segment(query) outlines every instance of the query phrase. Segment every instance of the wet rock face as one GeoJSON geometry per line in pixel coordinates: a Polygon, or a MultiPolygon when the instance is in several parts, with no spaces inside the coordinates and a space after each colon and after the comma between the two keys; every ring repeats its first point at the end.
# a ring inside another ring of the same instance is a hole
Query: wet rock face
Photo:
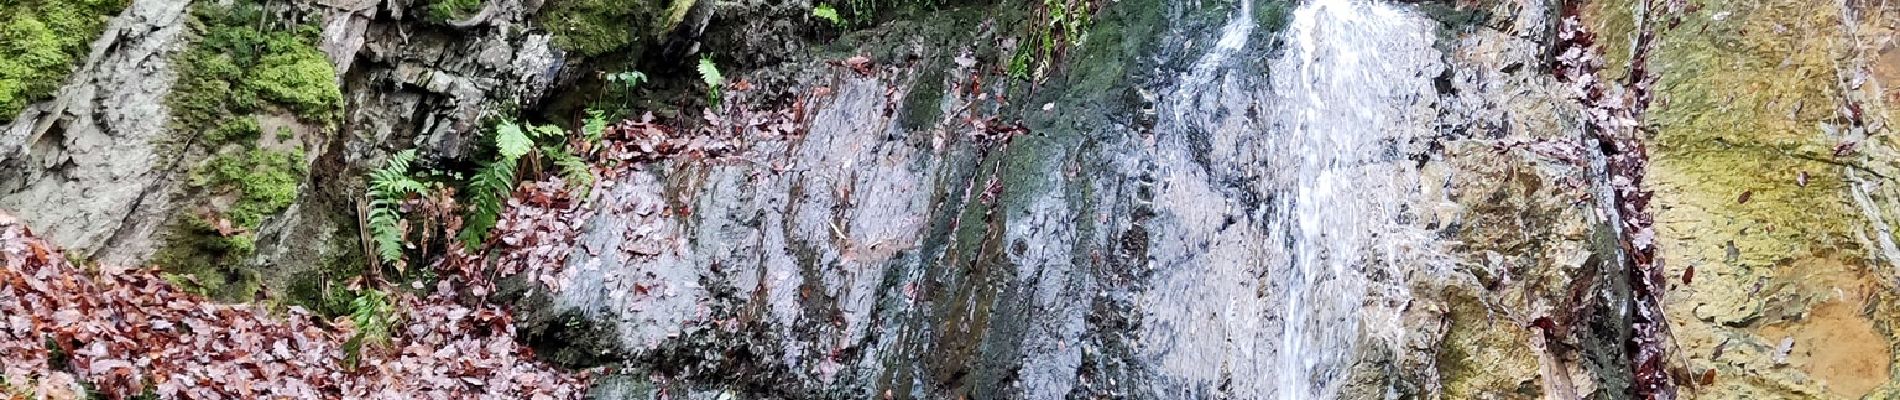
{"type": "MultiPolygon", "coordinates": [[[[656,392],[785,394],[787,397],[1058,398],[1126,395],[1139,398],[1266,395],[1294,389],[1258,380],[1276,368],[1282,329],[1295,315],[1280,307],[1292,292],[1269,259],[1290,254],[1267,212],[1289,193],[1290,178],[1277,178],[1259,168],[1287,163],[1274,133],[1278,97],[1261,55],[1281,52],[1271,32],[1251,36],[1262,39],[1200,74],[1205,52],[1154,50],[1163,62],[1138,61],[1151,50],[1215,46],[1225,20],[1219,12],[1176,5],[1125,2],[1106,8],[1099,36],[1072,55],[1075,65],[1031,94],[1007,93],[1018,104],[1002,105],[977,95],[976,82],[995,82],[985,31],[968,40],[975,52],[955,50],[967,45],[902,40],[897,60],[875,58],[871,74],[851,69],[847,56],[885,51],[878,41],[836,59],[748,72],[753,81],[786,85],[757,90],[789,92],[808,113],[803,134],[789,136],[748,127],[743,162],[668,161],[640,167],[606,188],[565,267],[573,273],[552,294],[555,310],[575,310],[611,327],[624,376],[602,386],[601,394],[616,398],[650,398],[656,392]],[[1003,143],[984,138],[991,124],[1024,117],[1028,133],[1003,143]],[[1203,27],[1175,32],[1156,31],[1155,22],[1203,27]]],[[[1364,271],[1373,289],[1351,334],[1329,333],[1353,344],[1341,362],[1302,382],[1328,390],[1331,397],[1537,398],[1547,393],[1613,397],[1627,389],[1619,284],[1597,253],[1604,248],[1577,154],[1549,154],[1579,136],[1572,121],[1577,110],[1539,68],[1552,11],[1542,1],[1486,5],[1496,28],[1445,27],[1458,35],[1435,35],[1416,94],[1399,103],[1411,133],[1400,134],[1367,170],[1416,177],[1393,195],[1405,195],[1384,241],[1413,247],[1364,271]]],[[[1265,11],[1260,30],[1285,26],[1287,17],[1265,11]]],[[[558,311],[542,318],[542,326],[558,325],[558,311]]]]}

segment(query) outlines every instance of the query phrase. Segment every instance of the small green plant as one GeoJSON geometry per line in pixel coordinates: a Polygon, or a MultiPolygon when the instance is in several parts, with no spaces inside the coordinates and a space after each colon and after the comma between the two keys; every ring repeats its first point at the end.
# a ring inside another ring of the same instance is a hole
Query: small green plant
{"type": "Polygon", "coordinates": [[[582,158],[567,151],[564,146],[556,145],[541,146],[542,155],[558,168],[562,177],[570,187],[576,188],[578,197],[585,198],[592,186],[594,177],[589,166],[582,158]]]}
{"type": "Polygon", "coordinates": [[[621,90],[629,92],[648,79],[644,73],[637,71],[624,71],[605,75],[607,80],[621,90]]]}
{"type": "Polygon", "coordinates": [[[607,82],[602,87],[603,103],[608,103],[625,112],[632,109],[632,101],[639,99],[637,89],[644,83],[648,81],[648,77],[641,71],[624,71],[604,74],[603,79],[607,82]]]}
{"type": "Polygon", "coordinates": [[[813,16],[829,22],[835,26],[841,27],[845,26],[845,22],[839,14],[837,10],[827,3],[821,3],[812,10],[813,16]]]}
{"type": "Polygon", "coordinates": [[[1092,22],[1091,0],[1043,0],[1040,15],[1031,21],[1031,28],[1023,46],[1018,48],[1011,59],[1008,72],[1014,78],[1039,81],[1047,77],[1049,70],[1067,49],[1080,46],[1087,40],[1086,33],[1092,22]]]}
{"type": "Polygon", "coordinates": [[[398,317],[397,310],[387,293],[376,289],[363,289],[350,304],[350,318],[358,331],[344,345],[346,353],[346,363],[353,366],[360,360],[364,349],[387,344],[397,323],[398,317]]]}
{"type": "Polygon", "coordinates": [[[424,191],[427,186],[410,176],[411,166],[418,156],[414,150],[406,150],[393,155],[383,167],[371,172],[368,183],[369,201],[369,228],[378,258],[384,262],[399,265],[403,260],[402,244],[406,233],[402,227],[401,202],[424,191]]]}
{"type": "MultiPolygon", "coordinates": [[[[583,158],[566,151],[567,131],[552,125],[524,125],[511,121],[504,121],[496,127],[492,138],[497,157],[482,164],[467,185],[469,195],[463,228],[458,236],[468,248],[474,249],[486,240],[488,231],[497,224],[504,202],[513,192],[518,178],[518,166],[527,157],[537,155],[558,168],[571,187],[590,188],[595,179],[583,158]]],[[[596,140],[604,134],[605,124],[604,116],[596,112],[584,126],[582,134],[589,140],[596,140]]],[[[580,195],[585,196],[585,188],[580,195]]]]}
{"type": "Polygon", "coordinates": [[[587,110],[588,116],[582,127],[582,132],[585,139],[591,143],[599,143],[603,138],[608,124],[604,112],[593,109],[587,110]]]}
{"type": "Polygon", "coordinates": [[[722,90],[725,79],[716,65],[710,56],[704,56],[700,59],[697,70],[703,82],[709,86],[709,102],[715,106],[719,104],[722,96],[722,90]]]}
{"type": "Polygon", "coordinates": [[[498,221],[504,199],[512,193],[516,178],[516,168],[520,157],[532,150],[532,141],[519,125],[511,121],[498,126],[493,136],[498,158],[482,164],[468,184],[469,202],[463,229],[459,236],[467,247],[476,249],[486,238],[486,234],[498,221]]]}

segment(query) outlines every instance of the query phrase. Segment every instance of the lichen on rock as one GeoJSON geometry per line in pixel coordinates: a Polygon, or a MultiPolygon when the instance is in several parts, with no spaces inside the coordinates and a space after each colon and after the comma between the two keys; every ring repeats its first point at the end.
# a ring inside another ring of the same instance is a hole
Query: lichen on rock
{"type": "MultiPolygon", "coordinates": [[[[1647,124],[1653,131],[1651,180],[1656,192],[1659,245],[1672,285],[1666,303],[1686,375],[1696,377],[1698,394],[1720,398],[1860,397],[1890,383],[1893,339],[1875,331],[1895,317],[1881,305],[1891,301],[1881,288],[1892,288],[1890,265],[1868,258],[1869,239],[1858,232],[1868,223],[1849,195],[1854,161],[1842,149],[1848,124],[1841,117],[1845,99],[1836,86],[1850,33],[1841,5],[1790,1],[1715,1],[1662,29],[1651,63],[1660,77],[1647,124]]],[[[1596,19],[1611,39],[1627,35],[1628,2],[1606,2],[1596,19]]]]}

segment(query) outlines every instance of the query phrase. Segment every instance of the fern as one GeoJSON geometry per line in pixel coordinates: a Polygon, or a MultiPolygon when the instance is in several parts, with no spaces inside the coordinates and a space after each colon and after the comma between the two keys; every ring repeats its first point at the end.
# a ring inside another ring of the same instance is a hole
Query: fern
{"type": "Polygon", "coordinates": [[[533,140],[526,135],[520,126],[511,121],[502,123],[496,130],[495,141],[496,147],[502,158],[510,160],[517,159],[531,151],[533,146],[533,140]]]}
{"type": "Polygon", "coordinates": [[[347,363],[354,366],[359,359],[364,348],[387,344],[396,322],[396,309],[385,292],[374,289],[365,289],[352,300],[350,306],[350,317],[358,331],[345,344],[347,363]]]}
{"type": "MultiPolygon", "coordinates": [[[[522,157],[529,156],[537,142],[546,143],[539,147],[540,155],[559,168],[562,176],[585,198],[595,179],[584,159],[567,151],[565,145],[568,131],[554,125],[520,125],[513,122],[505,122],[497,127],[494,138],[499,157],[483,164],[468,183],[469,202],[462,231],[457,235],[471,251],[477,248],[486,240],[488,233],[498,222],[505,200],[513,194],[517,177],[517,167],[522,157]]],[[[590,111],[590,118],[584,125],[582,134],[590,140],[598,141],[604,134],[606,123],[604,116],[599,111],[590,111]]]]}
{"type": "Polygon", "coordinates": [[[565,138],[567,131],[555,125],[531,125],[530,131],[534,139],[558,139],[565,138]]]}
{"type": "Polygon", "coordinates": [[[487,232],[496,225],[505,199],[511,195],[515,181],[517,158],[511,157],[505,157],[485,163],[474,176],[469,184],[470,197],[468,212],[460,238],[469,249],[476,249],[486,238],[487,232]]]}
{"type": "Polygon", "coordinates": [[[725,79],[714,62],[709,55],[701,58],[698,65],[697,70],[703,82],[707,84],[710,88],[709,97],[712,104],[717,105],[720,101],[722,89],[725,79]]]}
{"type": "Polygon", "coordinates": [[[827,21],[836,26],[841,27],[845,25],[843,20],[836,9],[829,4],[821,3],[812,10],[812,15],[816,17],[827,21]]]}
{"type": "Polygon", "coordinates": [[[379,257],[385,262],[396,263],[401,261],[403,255],[401,249],[404,233],[400,225],[402,218],[398,206],[411,195],[424,191],[424,185],[408,175],[411,165],[417,157],[415,150],[406,150],[391,157],[383,167],[371,172],[368,186],[370,194],[369,227],[379,257]]]}
{"type": "Polygon", "coordinates": [[[459,235],[465,246],[472,250],[479,247],[486,238],[488,231],[496,225],[504,202],[512,193],[516,177],[516,165],[520,157],[529,154],[534,148],[534,141],[527,131],[533,131],[535,136],[542,136],[546,134],[543,130],[530,126],[526,132],[518,123],[507,121],[496,127],[494,139],[499,158],[483,164],[471,180],[468,188],[470,193],[468,209],[463,228],[459,235]]]}
{"type": "Polygon", "coordinates": [[[568,183],[569,187],[575,189],[578,198],[586,198],[595,179],[589,167],[583,159],[566,151],[562,146],[542,146],[542,154],[558,167],[563,178],[568,183]]]}
{"type": "Polygon", "coordinates": [[[583,126],[582,133],[588,142],[597,143],[603,139],[607,126],[607,121],[603,112],[596,110],[588,110],[588,117],[583,126]]]}

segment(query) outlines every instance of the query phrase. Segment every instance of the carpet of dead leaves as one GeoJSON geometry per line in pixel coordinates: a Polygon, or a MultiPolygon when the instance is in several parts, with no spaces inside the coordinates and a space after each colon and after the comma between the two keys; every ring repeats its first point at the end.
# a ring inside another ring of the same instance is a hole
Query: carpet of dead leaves
{"type": "Polygon", "coordinates": [[[585,394],[588,374],[561,370],[533,361],[531,351],[517,343],[510,314],[494,306],[469,307],[458,303],[447,280],[426,297],[398,293],[394,301],[403,315],[388,344],[364,351],[354,367],[346,363],[345,343],[355,333],[347,318],[326,322],[296,307],[276,313],[262,306],[219,304],[180,290],[152,270],[75,266],[58,250],[38,239],[16,218],[0,212],[0,398],[62,399],[149,396],[165,399],[287,398],[292,399],[575,399],[585,394]]]}

